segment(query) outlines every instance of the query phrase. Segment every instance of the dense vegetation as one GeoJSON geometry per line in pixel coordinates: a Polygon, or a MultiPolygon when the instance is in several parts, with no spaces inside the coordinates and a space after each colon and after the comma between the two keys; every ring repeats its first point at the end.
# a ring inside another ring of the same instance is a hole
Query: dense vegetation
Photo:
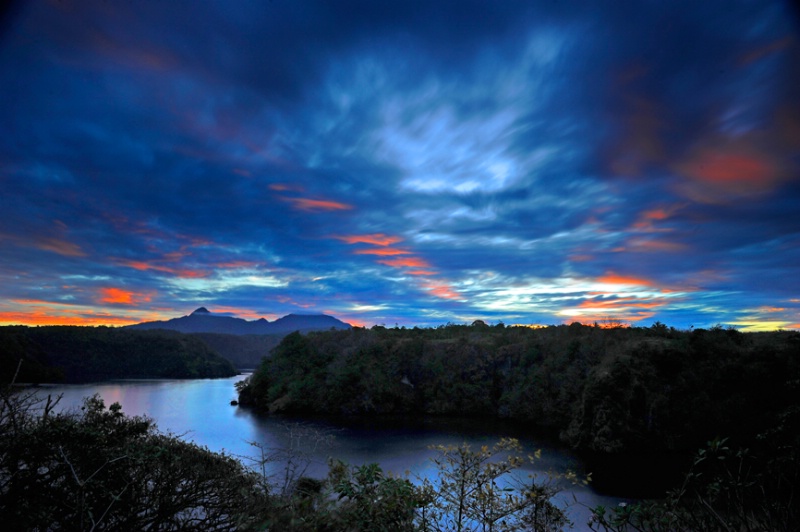
{"type": "Polygon", "coordinates": [[[677,474],[690,464],[691,453],[716,437],[729,437],[733,443],[750,446],[763,433],[780,424],[781,416],[798,405],[800,374],[800,334],[795,332],[745,333],[719,327],[707,330],[678,331],[658,323],[648,328],[603,328],[577,324],[536,329],[485,325],[479,322],[471,326],[449,325],[433,329],[375,328],[288,335],[258,369],[240,392],[240,402],[268,412],[347,414],[449,414],[511,418],[553,432],[585,457],[594,471],[597,487],[618,490],[622,484],[639,492],[648,485],[661,494],[665,486],[680,479],[677,474]]]}
{"type": "MultiPolygon", "coordinates": [[[[437,474],[426,479],[411,479],[385,472],[377,464],[349,465],[333,459],[326,479],[304,478],[304,449],[327,440],[327,436],[300,425],[287,425],[294,443],[290,449],[271,449],[255,443],[262,451],[245,466],[241,461],[158,432],[149,418],[125,416],[116,402],[107,408],[98,396],[87,398],[81,411],[57,413],[52,398],[5,390],[0,393],[0,521],[7,530],[200,530],[361,531],[558,531],[570,526],[564,512],[550,502],[561,481],[587,482],[570,472],[538,479],[516,474],[524,460],[537,460],[538,452],[525,456],[516,439],[503,439],[492,447],[438,446],[433,460],[437,474]],[[269,472],[276,460],[286,466],[269,472]]],[[[800,523],[800,502],[796,498],[800,465],[798,449],[800,410],[783,415],[780,425],[764,436],[766,456],[731,447],[719,439],[700,451],[682,484],[661,501],[594,509],[589,528],[600,531],[750,530],[795,531],[800,523]]]]}
{"type": "MultiPolygon", "coordinates": [[[[276,484],[262,467],[274,456],[269,452],[251,468],[245,467],[240,461],[158,432],[150,419],[124,416],[118,403],[107,408],[98,396],[87,398],[80,412],[56,413],[52,399],[0,392],[0,521],[7,530],[278,530],[282,531],[515,530],[530,527],[540,530],[556,530],[566,523],[563,513],[548,501],[554,489],[527,478],[500,490],[496,481],[512,472],[521,462],[519,443],[505,439],[492,448],[440,447],[436,461],[439,477],[416,485],[407,479],[384,473],[377,464],[353,466],[333,460],[328,477],[320,481],[298,475],[303,469],[288,466],[276,484]]],[[[297,449],[287,451],[295,464],[304,459],[297,449]]]]}
{"type": "Polygon", "coordinates": [[[38,400],[28,393],[14,394],[2,393],[0,408],[0,521],[7,530],[231,530],[252,518],[254,478],[237,460],[157,432],[150,419],[124,416],[117,403],[107,409],[99,397],[88,398],[80,412],[56,414],[52,400],[38,400]]]}
{"type": "Polygon", "coordinates": [[[41,327],[8,326],[0,328],[0,382],[10,382],[16,373],[16,382],[87,382],[118,378],[203,378],[232,376],[237,373],[232,364],[215,353],[199,338],[171,331],[157,330],[147,331],[102,327],[49,326],[41,327]]]}

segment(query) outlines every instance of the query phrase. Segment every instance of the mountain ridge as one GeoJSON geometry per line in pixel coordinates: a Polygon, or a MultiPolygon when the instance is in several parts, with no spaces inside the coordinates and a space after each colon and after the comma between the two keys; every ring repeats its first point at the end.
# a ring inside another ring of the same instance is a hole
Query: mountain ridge
{"type": "Polygon", "coordinates": [[[173,330],[185,333],[210,333],[239,335],[268,335],[287,334],[297,331],[305,332],[318,330],[341,329],[350,329],[351,325],[332,316],[324,314],[289,314],[271,322],[262,317],[256,320],[250,321],[241,318],[213,313],[203,306],[188,315],[167,320],[146,322],[126,326],[126,328],[143,330],[152,329],[162,329],[173,330]]]}

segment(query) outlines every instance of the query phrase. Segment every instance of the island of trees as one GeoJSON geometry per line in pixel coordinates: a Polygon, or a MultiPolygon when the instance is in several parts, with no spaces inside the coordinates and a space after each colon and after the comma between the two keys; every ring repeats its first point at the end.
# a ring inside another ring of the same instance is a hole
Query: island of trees
{"type": "Polygon", "coordinates": [[[742,481],[763,491],[754,500],[792,502],[797,517],[797,446],[800,433],[800,332],[746,333],[722,327],[681,331],[656,322],[652,327],[603,327],[574,324],[541,328],[490,326],[478,321],[472,325],[448,325],[435,328],[363,328],[288,335],[240,389],[240,403],[270,413],[358,415],[418,414],[508,418],[557,436],[583,457],[593,475],[594,487],[605,492],[659,497],[685,480],[684,473],[692,467],[698,449],[711,449],[722,464],[721,449],[731,454],[731,462],[747,448],[746,468],[754,477],[742,481]]]}

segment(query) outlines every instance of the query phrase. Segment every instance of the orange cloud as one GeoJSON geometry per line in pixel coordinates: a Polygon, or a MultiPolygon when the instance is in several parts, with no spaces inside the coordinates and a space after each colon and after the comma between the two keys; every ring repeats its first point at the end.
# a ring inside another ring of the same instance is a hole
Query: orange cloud
{"type": "Polygon", "coordinates": [[[685,166],[685,172],[689,177],[717,184],[731,184],[735,185],[748,184],[759,184],[774,180],[776,169],[771,162],[754,154],[733,153],[722,151],[712,151],[708,150],[699,154],[685,166]]]}
{"type": "Polygon", "coordinates": [[[763,306],[756,309],[759,312],[773,313],[778,312],[782,312],[786,310],[786,308],[779,307],[763,306]]]}
{"type": "Polygon", "coordinates": [[[671,217],[674,212],[680,207],[678,206],[672,206],[670,207],[661,207],[643,211],[639,216],[638,220],[633,224],[633,228],[639,230],[646,230],[650,231],[654,230],[654,222],[666,220],[671,217]]]}
{"type": "Polygon", "coordinates": [[[664,305],[666,303],[652,301],[646,302],[633,298],[628,297],[626,298],[602,299],[591,299],[585,300],[578,304],[578,308],[590,308],[594,309],[599,308],[617,309],[638,308],[658,308],[664,305]]]}
{"type": "Polygon", "coordinates": [[[399,242],[403,240],[402,238],[394,236],[389,236],[382,233],[373,233],[375,234],[353,235],[335,236],[334,238],[341,240],[349,244],[363,243],[381,246],[388,246],[399,242]]]}
{"type": "Polygon", "coordinates": [[[400,268],[404,267],[413,268],[430,268],[431,266],[424,260],[420,258],[412,257],[402,258],[382,260],[377,261],[378,263],[400,268]]]}
{"type": "Polygon", "coordinates": [[[26,325],[30,326],[43,325],[68,325],[87,326],[110,325],[128,325],[139,323],[141,319],[114,316],[106,314],[87,315],[54,315],[47,312],[37,311],[26,312],[24,311],[15,312],[0,312],[0,324],[5,325],[26,325]]]}
{"type": "Polygon", "coordinates": [[[654,286],[651,281],[641,278],[617,275],[612,273],[607,273],[607,274],[597,279],[597,282],[611,284],[630,285],[647,286],[654,286]]]}
{"type": "Polygon", "coordinates": [[[435,275],[437,272],[430,270],[412,270],[405,272],[410,275],[421,276],[428,276],[435,275]]]}
{"type": "Polygon", "coordinates": [[[677,185],[678,191],[693,200],[708,203],[719,203],[738,197],[771,192],[783,180],[787,173],[784,163],[759,146],[762,142],[755,138],[735,140],[723,139],[710,142],[700,147],[685,160],[675,165],[674,169],[686,178],[686,181],[677,185]]]}
{"type": "Polygon", "coordinates": [[[353,254],[366,255],[391,256],[412,254],[408,250],[392,248],[385,247],[387,248],[367,249],[356,250],[353,254]]]}
{"type": "Polygon", "coordinates": [[[435,296],[444,299],[460,299],[461,297],[458,293],[453,290],[450,286],[443,283],[435,283],[431,282],[426,284],[422,286],[429,292],[435,296]]]}
{"type": "MultiPolygon", "coordinates": [[[[13,305],[24,307],[0,311],[0,325],[18,324],[23,325],[71,325],[92,326],[105,325],[109,326],[126,325],[147,321],[163,320],[172,317],[173,309],[162,309],[165,313],[156,312],[152,310],[145,312],[126,310],[127,317],[113,314],[87,306],[40,300],[12,300],[13,305]]],[[[9,308],[11,305],[4,304],[3,308],[9,308]]]]}
{"type": "Polygon", "coordinates": [[[99,303],[135,305],[137,304],[151,301],[151,294],[145,294],[111,287],[113,288],[101,288],[100,291],[99,303]]]}
{"type": "Polygon", "coordinates": [[[326,200],[318,200],[307,198],[283,198],[287,201],[291,203],[295,209],[303,211],[312,212],[324,211],[347,210],[353,209],[352,205],[334,201],[326,200]]]}

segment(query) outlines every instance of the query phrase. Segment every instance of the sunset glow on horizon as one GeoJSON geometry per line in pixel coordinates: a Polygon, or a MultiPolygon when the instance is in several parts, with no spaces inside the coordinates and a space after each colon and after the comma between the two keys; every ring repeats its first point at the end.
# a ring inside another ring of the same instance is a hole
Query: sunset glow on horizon
{"type": "Polygon", "coordinates": [[[800,16],[791,1],[615,2],[598,6],[594,2],[370,1],[115,2],[66,0],[19,2],[0,17],[0,169],[0,324],[120,325],[185,316],[202,305],[214,313],[272,320],[294,312],[323,312],[357,325],[435,326],[446,323],[529,324],[606,323],[648,326],[657,321],[682,329],[725,325],[748,331],[800,328],[800,16]]]}

